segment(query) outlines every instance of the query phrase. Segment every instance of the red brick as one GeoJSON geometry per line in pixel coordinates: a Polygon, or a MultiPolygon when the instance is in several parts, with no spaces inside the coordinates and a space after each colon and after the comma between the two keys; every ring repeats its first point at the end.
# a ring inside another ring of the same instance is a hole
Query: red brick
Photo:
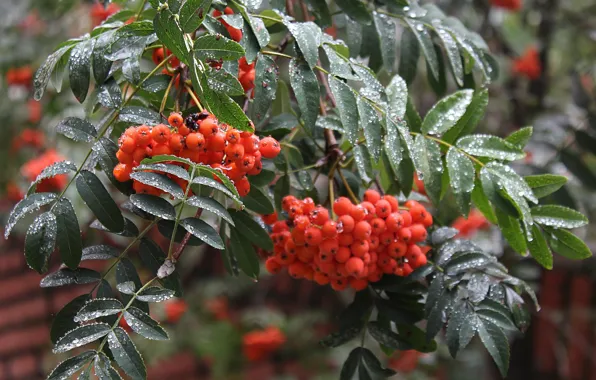
{"type": "Polygon", "coordinates": [[[13,276],[0,279],[0,304],[9,300],[19,298],[29,293],[39,291],[39,284],[42,276],[33,271],[29,271],[17,276],[13,276]]]}
{"type": "Polygon", "coordinates": [[[22,251],[15,250],[8,253],[2,255],[2,260],[0,260],[0,275],[10,275],[11,272],[17,272],[21,271],[26,268],[24,257],[22,251]]]}
{"type": "Polygon", "coordinates": [[[32,354],[26,354],[12,359],[8,363],[8,367],[9,373],[11,378],[16,379],[31,379],[38,376],[34,376],[38,371],[38,367],[41,359],[32,354]]]}
{"type": "Polygon", "coordinates": [[[47,301],[40,293],[40,296],[15,303],[0,309],[0,331],[10,326],[34,320],[43,320],[47,318],[49,314],[49,311],[47,307],[47,301]]]}
{"type": "Polygon", "coordinates": [[[49,327],[45,324],[41,324],[36,326],[30,326],[20,329],[8,331],[2,335],[0,347],[0,357],[9,355],[13,353],[31,349],[49,346],[50,342],[49,331],[49,327]]]}
{"type": "Polygon", "coordinates": [[[159,380],[176,377],[187,380],[195,380],[199,379],[198,373],[198,365],[196,356],[189,352],[181,353],[155,363],[148,369],[148,380],[159,380]]]}

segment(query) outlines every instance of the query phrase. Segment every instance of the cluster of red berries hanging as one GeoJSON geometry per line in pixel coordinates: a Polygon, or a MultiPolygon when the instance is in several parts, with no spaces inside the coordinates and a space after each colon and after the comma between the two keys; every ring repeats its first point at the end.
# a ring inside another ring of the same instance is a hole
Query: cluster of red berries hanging
{"type": "Polygon", "coordinates": [[[334,290],[343,290],[349,286],[356,290],[363,290],[369,283],[379,281],[384,273],[405,277],[415,269],[427,263],[426,253],[430,250],[429,246],[417,245],[427,240],[427,227],[432,226],[432,215],[417,201],[406,201],[404,210],[400,210],[397,199],[389,195],[382,196],[373,189],[365,191],[363,203],[355,205],[347,198],[339,197],[332,206],[337,219],[330,218],[329,211],[321,206],[316,206],[310,197],[300,201],[293,196],[284,197],[281,208],[288,213],[288,220],[278,220],[275,214],[263,216],[265,223],[272,224],[271,238],[274,244],[274,254],[266,260],[266,267],[270,273],[278,273],[284,266],[292,277],[312,280],[321,285],[330,284],[334,290]]]}
{"type": "MultiPolygon", "coordinates": [[[[152,127],[144,125],[128,128],[118,140],[119,149],[116,154],[120,163],[114,168],[113,175],[120,182],[128,181],[133,170],[145,158],[160,155],[174,155],[219,169],[233,181],[240,195],[245,197],[251,189],[247,176],[260,174],[262,167],[262,158],[275,158],[281,150],[279,142],[271,137],[260,138],[251,132],[240,131],[218,121],[215,116],[206,111],[189,115],[185,120],[179,113],[172,113],[168,119],[169,126],[162,124],[152,127]]],[[[137,193],[147,193],[161,196],[162,191],[134,180],[133,187],[137,193]]],[[[172,179],[185,189],[187,182],[172,175],[172,179]]]]}

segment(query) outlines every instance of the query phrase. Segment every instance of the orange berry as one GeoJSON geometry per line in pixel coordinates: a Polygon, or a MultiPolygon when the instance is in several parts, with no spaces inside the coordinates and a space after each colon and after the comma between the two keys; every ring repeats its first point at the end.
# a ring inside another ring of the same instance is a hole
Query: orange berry
{"type": "Polygon", "coordinates": [[[352,202],[346,197],[340,197],[335,200],[335,201],[333,205],[333,211],[339,216],[341,216],[350,214],[351,210],[352,210],[353,206],[352,202]]]}
{"type": "Polygon", "coordinates": [[[161,144],[165,144],[169,142],[170,137],[171,133],[169,128],[165,125],[164,124],[160,124],[152,128],[151,135],[151,136],[156,143],[161,144]]]}
{"type": "Polygon", "coordinates": [[[211,136],[215,134],[219,131],[219,127],[214,119],[209,117],[205,119],[200,123],[199,130],[205,137],[211,136]]]}
{"type": "Polygon", "coordinates": [[[271,257],[266,260],[265,265],[266,268],[268,272],[272,274],[276,274],[280,272],[282,268],[281,266],[274,257],[271,257]]]}
{"type": "Polygon", "coordinates": [[[187,136],[191,131],[187,126],[183,125],[178,128],[178,133],[183,136],[187,136]]]}
{"type": "Polygon", "coordinates": [[[351,256],[351,252],[349,248],[345,247],[341,246],[343,247],[339,247],[335,256],[335,260],[339,263],[345,263],[351,256]]]}
{"type": "Polygon", "coordinates": [[[231,129],[227,131],[225,135],[227,143],[234,144],[241,142],[241,138],[240,133],[238,130],[235,129],[231,129]]]}
{"type": "Polygon", "coordinates": [[[353,256],[358,257],[363,257],[369,250],[369,244],[367,240],[357,240],[350,246],[350,250],[351,250],[353,256]]]}
{"type": "Polygon", "coordinates": [[[178,113],[174,112],[173,114],[172,112],[168,118],[168,123],[172,126],[178,128],[182,126],[184,122],[184,120],[180,113],[178,113]]]}
{"type": "Polygon", "coordinates": [[[136,148],[137,147],[136,142],[133,138],[126,136],[123,137],[121,141],[120,148],[123,152],[130,154],[132,154],[136,148]]]}
{"type": "Polygon", "coordinates": [[[395,213],[392,213],[387,217],[385,221],[387,230],[391,232],[396,232],[401,228],[404,223],[403,217],[398,213],[393,212],[395,213]]]}
{"type": "Polygon", "coordinates": [[[354,242],[354,238],[352,234],[350,233],[342,233],[338,235],[338,240],[340,245],[343,246],[349,246],[354,242]]]}
{"type": "Polygon", "coordinates": [[[136,148],[132,155],[133,161],[137,163],[139,163],[145,158],[149,156],[148,152],[148,148],[144,147],[139,147],[137,148],[136,148]]]}
{"type": "Polygon", "coordinates": [[[332,255],[332,256],[336,254],[339,248],[338,240],[336,239],[325,239],[320,245],[320,252],[328,255],[332,255]]]}
{"type": "Polygon", "coordinates": [[[119,149],[116,154],[116,156],[119,162],[125,164],[132,164],[133,160],[133,155],[125,152],[120,149],[119,149]]]}
{"type": "Polygon", "coordinates": [[[368,222],[364,221],[357,222],[354,228],[353,234],[355,238],[360,240],[364,240],[369,238],[372,232],[372,230],[371,226],[368,222]]]}
{"type": "Polygon", "coordinates": [[[316,283],[320,285],[324,285],[329,284],[330,280],[328,275],[324,273],[315,273],[313,279],[316,283]]]}
{"type": "Polygon", "coordinates": [[[425,226],[419,223],[416,223],[409,227],[412,236],[411,237],[413,242],[421,242],[427,239],[427,234],[428,234],[426,229],[425,226]]]}
{"type": "Polygon", "coordinates": [[[393,241],[387,248],[387,252],[389,256],[393,258],[397,258],[405,256],[406,253],[408,249],[408,247],[405,242],[399,241],[393,241]]]}
{"type": "Polygon", "coordinates": [[[280,145],[278,141],[271,137],[266,137],[261,139],[259,143],[259,150],[263,156],[263,157],[271,159],[276,157],[280,153],[281,149],[280,145]]]}
{"type": "Polygon", "coordinates": [[[151,133],[151,128],[145,125],[140,125],[142,126],[137,127],[137,133],[136,142],[139,147],[144,147],[150,144],[152,140],[151,133]]]}
{"type": "Polygon", "coordinates": [[[250,192],[250,182],[249,182],[247,177],[245,176],[238,180],[234,181],[234,183],[240,196],[244,197],[245,196],[250,192]]]}
{"type": "Polygon", "coordinates": [[[359,277],[362,273],[364,269],[364,264],[363,260],[357,257],[351,257],[345,264],[345,268],[347,272],[351,275],[355,277],[359,277]]]}
{"type": "Polygon", "coordinates": [[[114,167],[113,172],[114,178],[120,182],[124,182],[130,180],[130,175],[132,171],[132,167],[130,165],[122,164],[124,163],[119,163],[114,167]]]}
{"type": "Polygon", "coordinates": [[[350,214],[354,220],[355,222],[361,221],[365,219],[367,215],[367,211],[364,207],[360,205],[355,205],[357,206],[352,207],[350,214]]]}
{"type": "Polygon", "coordinates": [[[236,29],[231,27],[227,29],[229,30],[228,31],[232,40],[239,42],[242,40],[242,32],[240,29],[236,29]]]}
{"type": "Polygon", "coordinates": [[[411,232],[409,228],[403,228],[397,232],[397,234],[400,240],[407,243],[408,242],[409,242],[412,236],[411,232]]]}
{"type": "Polygon", "coordinates": [[[244,149],[243,145],[239,144],[230,144],[232,145],[228,145],[225,149],[225,152],[226,156],[235,161],[241,159],[244,155],[244,149]]]}
{"type": "Polygon", "coordinates": [[[338,232],[343,233],[351,233],[354,229],[355,225],[355,221],[353,217],[349,215],[343,215],[338,218],[338,232]]]}
{"type": "Polygon", "coordinates": [[[269,225],[270,225],[276,222],[278,218],[278,216],[276,212],[273,212],[275,213],[264,215],[262,215],[261,218],[263,221],[265,223],[269,225]]]}
{"type": "Polygon", "coordinates": [[[164,144],[161,144],[154,146],[152,149],[151,155],[153,156],[164,155],[168,155],[172,153],[171,149],[170,149],[169,145],[164,144]]]}
{"type": "Polygon", "coordinates": [[[351,278],[349,282],[350,287],[356,291],[360,291],[366,289],[366,288],[368,285],[368,281],[365,279],[363,279],[351,278]]]}
{"type": "Polygon", "coordinates": [[[317,207],[311,212],[310,217],[311,222],[319,226],[321,226],[326,223],[329,219],[329,213],[327,209],[321,206],[317,207]]]}
{"type": "Polygon", "coordinates": [[[394,197],[390,195],[385,195],[381,198],[384,200],[390,203],[392,212],[397,212],[399,209],[399,205],[398,200],[394,197]]]}
{"type": "Polygon", "coordinates": [[[323,236],[321,231],[319,228],[313,227],[309,227],[309,228],[305,230],[305,238],[306,242],[310,245],[315,246],[319,245],[323,240],[323,236]]]}
{"type": "Polygon", "coordinates": [[[177,133],[175,133],[171,135],[169,142],[171,149],[175,152],[182,150],[184,147],[184,137],[177,133]]]}
{"type": "Polygon", "coordinates": [[[333,290],[337,291],[341,291],[346,289],[348,285],[348,284],[347,280],[339,278],[330,281],[330,284],[333,290]]]}
{"type": "Polygon", "coordinates": [[[372,234],[376,235],[380,235],[382,233],[386,230],[386,224],[384,220],[380,218],[375,218],[370,221],[370,224],[372,228],[372,234]]]}
{"type": "Polygon", "coordinates": [[[411,214],[407,211],[401,211],[400,213],[401,217],[402,215],[403,221],[402,227],[409,227],[412,223],[412,218],[411,214]]]}
{"type": "Polygon", "coordinates": [[[379,200],[381,199],[381,196],[379,192],[373,189],[369,189],[365,191],[363,196],[363,200],[371,203],[374,204],[379,200]]]}
{"type": "Polygon", "coordinates": [[[235,162],[238,167],[244,172],[248,172],[253,169],[255,164],[255,160],[254,156],[250,155],[245,155],[240,159],[235,162]]]}
{"type": "Polygon", "coordinates": [[[418,204],[410,208],[409,213],[411,214],[413,223],[421,223],[426,217],[428,213],[428,212],[423,206],[418,204]]]}
{"type": "Polygon", "coordinates": [[[191,133],[186,136],[186,146],[191,150],[195,151],[199,150],[203,148],[205,144],[205,140],[204,136],[200,133],[191,133]]]}
{"type": "Polygon", "coordinates": [[[216,151],[220,151],[224,150],[226,146],[225,133],[222,131],[218,131],[218,132],[209,137],[206,141],[207,143],[206,145],[209,150],[216,151]]]}
{"type": "Polygon", "coordinates": [[[337,236],[338,234],[337,227],[337,223],[331,220],[329,220],[323,224],[321,231],[322,233],[324,238],[333,238],[337,236]]]}
{"type": "Polygon", "coordinates": [[[378,217],[382,218],[386,218],[387,217],[391,214],[392,210],[392,206],[391,205],[387,200],[383,199],[378,201],[377,201],[375,205],[375,211],[378,217]]]}

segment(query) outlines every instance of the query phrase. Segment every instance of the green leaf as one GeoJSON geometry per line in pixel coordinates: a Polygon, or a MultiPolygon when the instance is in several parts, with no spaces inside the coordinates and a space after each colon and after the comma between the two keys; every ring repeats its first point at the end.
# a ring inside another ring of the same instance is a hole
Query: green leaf
{"type": "Polygon", "coordinates": [[[323,0],[307,0],[308,5],[309,4],[312,11],[317,18],[318,24],[323,27],[330,27],[332,24],[332,17],[326,2],[323,0]]]}
{"type": "Polygon", "coordinates": [[[416,35],[408,28],[404,28],[402,34],[400,46],[400,56],[398,73],[400,77],[402,77],[408,85],[411,84],[415,77],[417,72],[417,64],[420,54],[420,47],[416,35]]]}
{"type": "Polygon", "coordinates": [[[509,364],[509,359],[510,355],[509,350],[509,342],[500,327],[489,321],[484,319],[485,320],[479,320],[480,322],[478,326],[478,334],[482,342],[495,362],[502,376],[506,377],[509,364]]]}
{"type": "MultiPolygon", "coordinates": [[[[186,181],[190,180],[190,176],[187,169],[177,165],[171,164],[166,164],[159,162],[161,163],[147,164],[142,164],[133,169],[140,170],[157,171],[174,175],[175,176],[186,181]]],[[[189,165],[193,165],[190,162],[189,165]]],[[[145,162],[145,159],[142,161],[145,162]]]]}
{"type": "Polygon", "coordinates": [[[440,46],[434,43],[434,48],[436,52],[436,56],[438,61],[439,73],[438,79],[432,75],[432,70],[429,66],[428,60],[425,64],[427,76],[427,80],[431,88],[437,97],[444,97],[447,92],[447,77],[446,73],[447,65],[444,61],[443,55],[440,46]]]}
{"type": "Polygon", "coordinates": [[[220,35],[211,35],[204,35],[195,40],[193,51],[196,57],[201,60],[238,60],[246,54],[241,45],[230,39],[220,35]]]}
{"type": "Polygon", "coordinates": [[[475,169],[471,160],[452,146],[449,150],[446,156],[446,162],[449,175],[450,183],[452,189],[458,206],[463,215],[467,216],[469,212],[475,181],[475,169]]]}
{"type": "Polygon", "coordinates": [[[263,169],[259,174],[254,176],[250,176],[249,178],[251,185],[253,185],[259,187],[267,187],[272,183],[276,176],[275,172],[271,170],[263,169]]]}
{"type": "Polygon", "coordinates": [[[116,179],[113,174],[113,169],[119,162],[116,156],[116,153],[119,148],[112,140],[102,137],[94,144],[92,148],[94,152],[98,157],[98,162],[101,168],[114,186],[121,192],[126,195],[132,194],[132,181],[121,182],[116,179]]]}
{"type": "Polygon", "coordinates": [[[353,20],[361,24],[369,24],[371,20],[371,17],[367,8],[365,4],[358,0],[340,0],[336,2],[336,3],[339,8],[344,11],[347,16],[353,20]]]}
{"type": "Polygon", "coordinates": [[[200,27],[202,23],[208,13],[211,6],[212,0],[188,0],[183,5],[180,10],[180,24],[183,32],[187,33],[191,33],[200,27]]]}
{"type": "Polygon", "coordinates": [[[579,238],[570,232],[565,230],[553,229],[548,229],[548,235],[547,235],[550,246],[552,250],[560,255],[573,260],[580,260],[588,258],[592,256],[592,253],[589,247],[579,238]]]}
{"type": "MultiPolygon", "coordinates": [[[[458,352],[465,347],[461,341],[460,335],[462,331],[462,326],[470,324],[473,312],[466,302],[455,304],[454,309],[449,318],[445,334],[449,351],[452,357],[456,358],[458,352]]],[[[473,331],[471,332],[475,333],[475,329],[470,331],[473,331]]]]}
{"type": "MultiPolygon", "coordinates": [[[[157,274],[160,268],[164,263],[166,259],[166,255],[156,243],[146,238],[142,238],[139,247],[139,255],[144,264],[155,274],[157,274]]],[[[175,292],[176,297],[182,297],[182,287],[179,273],[175,270],[173,273],[161,280],[162,286],[175,292]]]]}
{"type": "Polygon", "coordinates": [[[113,355],[115,360],[125,373],[135,380],[146,380],[146,369],[142,358],[136,347],[126,332],[122,328],[118,327],[108,334],[108,345],[113,355]]]}
{"type": "Polygon", "coordinates": [[[531,212],[535,222],[539,224],[559,229],[562,228],[572,229],[581,227],[588,224],[588,220],[584,215],[577,211],[563,206],[553,205],[543,205],[532,208],[531,212]]]}
{"type": "Polygon", "coordinates": [[[530,139],[533,133],[533,127],[524,127],[514,132],[504,139],[506,141],[520,149],[524,148],[530,139]]]}
{"type": "Polygon", "coordinates": [[[319,97],[320,93],[319,84],[316,75],[306,63],[293,58],[290,62],[289,72],[291,88],[294,93],[301,113],[301,117],[306,127],[309,131],[313,131],[319,111],[319,97]]]}
{"type": "Polygon", "coordinates": [[[316,65],[319,57],[318,53],[318,49],[321,44],[322,33],[320,28],[313,22],[291,22],[288,18],[284,18],[284,23],[294,38],[304,58],[311,69],[316,65]]]}
{"type": "Polygon", "coordinates": [[[352,145],[356,145],[358,140],[358,130],[359,122],[357,101],[353,90],[345,83],[333,77],[332,76],[329,80],[331,90],[336,102],[338,112],[344,128],[347,139],[352,145]]]}
{"type": "Polygon", "coordinates": [[[438,204],[441,193],[443,166],[440,149],[437,143],[431,140],[426,138],[422,135],[418,135],[415,140],[412,155],[415,167],[418,173],[419,178],[424,182],[426,191],[429,197],[434,204],[438,204]]]}
{"type": "Polygon", "coordinates": [[[254,100],[251,109],[251,117],[254,122],[257,123],[265,119],[268,111],[271,106],[273,101],[276,97],[278,76],[278,67],[274,60],[271,57],[259,54],[255,68],[255,77],[254,100]]]}
{"type": "Polygon", "coordinates": [[[526,182],[532,189],[537,199],[538,198],[542,198],[551,194],[555,192],[565,185],[568,181],[567,177],[557,175],[549,174],[544,174],[540,175],[534,175],[523,177],[526,182]]]}
{"type": "MultiPolygon", "coordinates": [[[[236,195],[230,191],[228,187],[217,181],[212,178],[206,177],[195,177],[192,183],[197,185],[206,186],[220,191],[235,201],[240,205],[242,204],[239,199],[239,195],[237,195],[237,191],[235,191],[236,195]]],[[[221,175],[224,175],[220,172],[217,172],[221,175]]]]}
{"type": "Polygon", "coordinates": [[[484,115],[488,104],[488,89],[481,89],[474,92],[472,100],[463,116],[459,119],[453,128],[452,128],[443,135],[442,139],[447,142],[452,143],[457,140],[458,137],[469,134],[474,130],[484,115]]]}
{"type": "Polygon", "coordinates": [[[187,218],[180,221],[180,225],[184,227],[187,231],[207,244],[215,248],[220,250],[224,248],[223,242],[215,229],[204,221],[200,219],[196,218],[187,218]]]}
{"type": "Polygon", "coordinates": [[[233,226],[234,222],[225,207],[215,200],[211,198],[197,196],[193,196],[187,199],[186,203],[194,207],[197,207],[201,209],[206,210],[215,214],[216,215],[221,217],[233,226]]]}
{"type": "Polygon", "coordinates": [[[374,339],[381,344],[386,347],[390,348],[394,350],[408,350],[412,347],[400,336],[396,333],[384,327],[378,323],[374,322],[370,322],[367,326],[367,330],[374,339]]]}
{"type": "Polygon", "coordinates": [[[341,346],[346,343],[350,341],[360,334],[362,330],[362,324],[357,326],[352,326],[343,328],[338,331],[331,334],[322,339],[319,343],[324,347],[334,348],[341,346]]]}
{"type": "Polygon", "coordinates": [[[77,100],[81,103],[85,100],[89,87],[90,76],[91,56],[95,41],[94,39],[89,39],[76,44],[71,53],[68,65],[69,67],[69,80],[71,89],[77,100]]]}
{"type": "Polygon", "coordinates": [[[122,103],[122,92],[118,84],[114,79],[110,79],[110,80],[100,86],[97,90],[97,94],[98,102],[105,107],[112,109],[115,109],[120,107],[122,103]]]}
{"type": "Polygon", "coordinates": [[[527,251],[526,239],[524,233],[520,224],[518,220],[500,210],[501,209],[496,209],[496,215],[498,220],[498,224],[502,233],[504,237],[513,249],[521,255],[525,255],[527,251]]]}
{"type": "Polygon", "coordinates": [[[50,256],[54,250],[57,236],[57,223],[54,214],[47,212],[38,216],[29,227],[25,239],[25,257],[28,265],[39,273],[43,273],[47,271],[50,256]]]}
{"type": "Polygon", "coordinates": [[[355,347],[350,353],[348,357],[344,363],[341,369],[340,376],[340,380],[352,380],[361,360],[361,353],[362,347],[355,347]]]}
{"type": "Polygon", "coordinates": [[[69,332],[57,341],[52,351],[54,353],[60,353],[69,351],[75,348],[83,346],[107,335],[110,330],[110,326],[105,323],[94,323],[80,326],[69,332]]]}
{"type": "Polygon", "coordinates": [[[227,124],[241,131],[253,131],[252,124],[240,106],[232,99],[228,95],[219,93],[213,91],[209,91],[204,94],[206,96],[202,99],[206,101],[211,111],[219,120],[219,121],[227,124]]]}
{"type": "Polygon", "coordinates": [[[553,257],[552,253],[549,248],[546,241],[539,228],[535,225],[533,225],[531,230],[531,234],[532,240],[528,239],[527,243],[529,251],[533,258],[541,265],[547,269],[552,269],[553,265],[553,257]]]}
{"type": "Polygon", "coordinates": [[[60,161],[44,168],[41,173],[37,176],[35,180],[30,186],[27,192],[27,195],[30,195],[36,192],[36,188],[39,183],[46,179],[54,177],[63,174],[67,174],[72,171],[72,172],[76,172],[77,168],[75,164],[70,161],[60,161]]]}
{"type": "Polygon", "coordinates": [[[71,269],[76,269],[81,260],[82,252],[82,247],[81,234],[78,221],[73,207],[70,201],[66,198],[61,198],[55,205],[52,210],[56,218],[57,230],[57,241],[62,261],[71,269]]]}
{"type": "MultiPolygon", "coordinates": [[[[396,373],[393,369],[383,368],[378,358],[369,350],[361,347],[362,353],[363,364],[365,364],[370,374],[374,375],[375,378],[385,378],[393,376],[396,373]]],[[[363,366],[361,363],[361,369],[363,366]]]]}
{"type": "Polygon", "coordinates": [[[493,224],[497,224],[497,219],[493,209],[488,199],[483,190],[481,182],[477,178],[475,181],[475,186],[472,192],[472,202],[481,213],[493,224]]]}
{"type": "Polygon", "coordinates": [[[268,251],[273,250],[273,244],[266,230],[262,228],[260,224],[251,217],[251,215],[244,211],[233,211],[231,214],[236,226],[235,230],[247,239],[252,243],[268,251]]]}
{"type": "Polygon", "coordinates": [[[395,173],[398,173],[403,157],[402,147],[398,130],[396,125],[392,123],[387,123],[386,128],[387,132],[386,133],[384,144],[384,151],[386,155],[388,161],[391,167],[395,173]]]}
{"type": "Polygon", "coordinates": [[[115,247],[108,245],[96,245],[83,248],[82,261],[87,260],[107,260],[115,258],[120,254],[120,250],[115,247]]]}
{"type": "MultiPolygon", "coordinates": [[[[116,278],[117,286],[118,290],[125,294],[122,295],[122,300],[126,305],[132,299],[131,295],[127,293],[122,291],[121,286],[123,284],[129,284],[133,291],[134,294],[134,289],[139,289],[142,287],[142,283],[135,267],[131,260],[127,258],[122,258],[116,266],[116,278]]],[[[137,300],[133,300],[132,306],[136,306],[148,312],[149,312],[148,306],[137,300]]]]}
{"type": "Polygon", "coordinates": [[[173,206],[166,200],[160,197],[152,195],[146,194],[132,194],[130,198],[131,203],[140,209],[150,214],[166,220],[175,220],[176,216],[176,212],[173,206]]]}
{"type": "Polygon", "coordinates": [[[75,316],[74,319],[75,322],[85,322],[96,319],[106,316],[117,314],[124,309],[124,306],[119,300],[111,298],[96,298],[88,301],[75,316]]]}
{"type": "Polygon", "coordinates": [[[339,49],[347,48],[347,46],[339,44],[335,44],[336,41],[331,42],[331,38],[327,39],[328,35],[324,35],[324,39],[323,48],[326,54],[329,61],[329,69],[330,73],[336,76],[347,79],[355,79],[357,78],[353,73],[351,66],[347,57],[338,52],[339,49]]]}
{"type": "Polygon", "coordinates": [[[370,154],[365,146],[361,145],[356,145],[353,150],[354,157],[359,175],[361,180],[367,183],[373,180],[373,172],[372,165],[370,159],[370,154]]]}
{"type": "Polygon", "coordinates": [[[396,26],[395,19],[383,14],[377,12],[373,12],[373,20],[380,42],[381,53],[383,60],[383,64],[386,70],[390,73],[394,72],[394,68],[396,64],[397,50],[398,43],[397,40],[396,26]]]}
{"type": "Polygon", "coordinates": [[[490,135],[469,135],[461,138],[457,141],[456,146],[468,154],[476,156],[492,158],[505,161],[514,161],[525,157],[525,153],[515,146],[496,136],[490,135]]]}
{"type": "Polygon", "coordinates": [[[154,187],[174,196],[175,198],[182,199],[184,196],[184,192],[180,186],[173,180],[165,175],[159,173],[149,172],[134,172],[130,175],[132,179],[144,184],[154,187]]]}
{"type": "Polygon", "coordinates": [[[169,9],[168,9],[158,11],[158,12],[153,21],[154,28],[158,38],[179,60],[187,64],[190,62],[188,56],[192,46],[189,40],[185,36],[179,21],[179,16],[172,13],[169,9]]]}
{"type": "Polygon", "coordinates": [[[121,380],[122,378],[118,372],[112,367],[110,359],[103,353],[99,353],[95,358],[94,363],[94,367],[95,375],[101,380],[121,380]]]}
{"type": "Polygon", "coordinates": [[[247,240],[247,236],[242,234],[238,229],[231,229],[229,248],[236,259],[239,267],[246,275],[252,278],[257,279],[259,275],[260,266],[259,265],[258,257],[250,241],[247,240]]]}
{"type": "Polygon", "coordinates": [[[464,70],[460,53],[458,45],[456,41],[451,32],[444,28],[440,27],[440,22],[433,22],[435,27],[435,31],[439,37],[445,50],[451,66],[454,77],[457,83],[460,87],[464,85],[464,70]]]}
{"type": "Polygon", "coordinates": [[[91,296],[88,294],[83,294],[73,299],[58,312],[53,319],[50,334],[51,341],[55,344],[61,337],[79,325],[74,322],[74,317],[91,296]]]}
{"type": "Polygon", "coordinates": [[[421,129],[423,133],[428,134],[441,135],[456,125],[456,124],[464,115],[473,98],[473,90],[465,89],[467,90],[461,90],[440,100],[440,101],[433,106],[424,119],[421,129]]]}
{"type": "Polygon", "coordinates": [[[46,380],[57,380],[70,379],[75,373],[81,369],[95,356],[97,352],[93,350],[90,350],[65,360],[56,366],[52,371],[46,380]]]}
{"type": "Polygon", "coordinates": [[[169,337],[166,331],[160,326],[158,322],[153,319],[145,312],[135,307],[131,307],[123,312],[124,318],[129,326],[136,332],[147,339],[154,340],[168,340],[169,337]]]}
{"type": "Polygon", "coordinates": [[[361,127],[364,132],[364,135],[366,139],[366,146],[375,163],[379,161],[382,147],[382,129],[381,120],[376,110],[366,101],[358,97],[357,101],[359,116],[361,127]]]}
{"type": "Polygon", "coordinates": [[[239,96],[244,95],[244,90],[242,86],[237,77],[228,72],[223,68],[218,70],[216,69],[210,69],[207,75],[207,81],[209,88],[216,92],[227,95],[232,96],[239,96]]]}
{"type": "Polygon", "coordinates": [[[109,52],[112,39],[115,34],[116,30],[111,30],[98,36],[95,40],[95,45],[92,54],[92,68],[94,79],[97,84],[103,84],[109,76],[113,62],[105,57],[109,52]]]}
{"type": "Polygon", "coordinates": [[[271,199],[262,189],[252,185],[250,191],[248,195],[242,198],[244,205],[250,210],[262,215],[272,214],[275,210],[271,199]]]}
{"type": "Polygon", "coordinates": [[[60,62],[62,57],[72,49],[73,49],[74,45],[67,45],[60,48],[50,55],[39,68],[36,73],[33,81],[34,89],[34,99],[39,100],[41,99],[50,80],[51,76],[55,69],[57,64],[60,62]]]}
{"type": "Polygon", "coordinates": [[[56,131],[62,134],[70,139],[74,141],[81,142],[92,142],[97,136],[97,132],[94,126],[87,120],[74,117],[68,117],[61,121],[56,127],[56,131]]]}
{"type": "Polygon", "coordinates": [[[76,178],[76,184],[77,190],[83,200],[102,224],[111,231],[118,232],[124,230],[124,219],[117,205],[96,175],[89,171],[83,169],[76,178]]]}
{"type": "Polygon", "coordinates": [[[426,59],[430,71],[435,79],[438,79],[440,70],[438,57],[435,49],[429,29],[421,22],[409,18],[405,18],[405,21],[409,28],[416,38],[426,59]]]}
{"type": "Polygon", "coordinates": [[[157,93],[166,90],[172,78],[168,75],[163,74],[161,75],[155,75],[145,80],[142,85],[141,88],[145,91],[153,93],[157,93]]]}
{"type": "MultiPolygon", "coordinates": [[[[291,105],[290,100],[290,94],[286,82],[282,80],[278,82],[276,94],[271,109],[271,115],[279,115],[281,114],[293,112],[291,105]]],[[[289,71],[291,75],[291,70],[289,70],[289,71]]]]}
{"type": "Polygon", "coordinates": [[[386,92],[388,100],[388,105],[390,119],[397,120],[403,119],[406,113],[408,101],[409,101],[407,85],[405,81],[399,75],[395,75],[392,79],[386,89],[386,92]]]}
{"type": "Polygon", "coordinates": [[[142,125],[142,124],[152,126],[159,124],[162,122],[160,115],[156,112],[145,107],[139,106],[126,106],[120,111],[119,116],[120,120],[128,123],[142,125]]]}
{"type": "Polygon", "coordinates": [[[493,257],[490,257],[483,253],[473,252],[464,253],[450,260],[445,266],[445,272],[451,276],[456,275],[465,271],[482,268],[494,261],[493,257]]]}

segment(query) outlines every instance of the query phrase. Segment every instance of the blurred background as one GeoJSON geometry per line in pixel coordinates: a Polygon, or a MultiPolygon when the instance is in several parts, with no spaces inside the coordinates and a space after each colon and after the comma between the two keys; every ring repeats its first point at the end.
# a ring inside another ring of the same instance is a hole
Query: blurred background
{"type": "MultiPolygon", "coordinates": [[[[491,86],[487,117],[480,124],[480,131],[503,136],[529,124],[535,127],[526,160],[516,167],[522,174],[555,173],[569,177],[569,184],[549,197],[552,202],[578,208],[592,219],[596,210],[596,3],[592,0],[440,0],[433,3],[483,36],[500,63],[500,77],[491,86]]],[[[165,325],[172,339],[166,342],[135,341],[149,364],[149,379],[336,379],[351,346],[328,350],[316,343],[331,331],[337,314],[353,299],[350,292],[338,293],[310,282],[293,280],[288,275],[263,276],[257,284],[246,278],[229,278],[216,252],[201,247],[190,247],[178,266],[186,290],[184,298],[157,305],[152,314],[165,325]]],[[[55,125],[66,116],[84,116],[87,110],[78,103],[69,90],[59,93],[49,88],[41,102],[33,101],[32,81],[36,69],[63,40],[79,37],[125,6],[134,9],[140,4],[116,2],[106,7],[90,0],[0,0],[0,116],[3,124],[0,130],[0,217],[3,226],[9,211],[44,167],[66,158],[79,163],[86,152],[55,133],[55,125]]],[[[468,220],[454,219],[452,206],[444,203],[434,211],[440,221],[456,226],[463,234],[499,256],[515,274],[534,285],[543,309],[534,314],[525,336],[512,336],[512,360],[508,379],[596,379],[596,291],[595,261],[570,262],[558,257],[553,271],[543,271],[529,259],[521,258],[505,246],[497,228],[489,226],[480,214],[473,214],[468,220]]],[[[50,352],[49,327],[54,316],[70,299],[89,290],[82,286],[51,290],[38,288],[41,276],[26,267],[22,251],[24,230],[0,244],[0,379],[40,379],[63,358],[50,352]]],[[[399,352],[386,359],[386,364],[399,372],[398,379],[497,379],[499,375],[480,343],[475,341],[453,361],[444,346],[434,353],[399,352]]],[[[424,75],[419,74],[411,88],[415,103],[423,115],[438,98],[456,88],[453,83],[429,83],[424,75]]],[[[85,239],[96,244],[126,245],[125,239],[88,228],[93,216],[73,192],[76,210],[85,239]]],[[[49,191],[63,189],[68,178],[59,176],[41,184],[49,191]]],[[[344,37],[345,16],[337,15],[331,33],[344,37]]],[[[593,227],[588,225],[580,234],[592,249],[596,244],[593,227]]],[[[105,262],[92,262],[94,269],[101,270],[105,262]]],[[[60,69],[51,81],[61,83],[60,69]]],[[[158,232],[152,239],[166,243],[158,232]]]]}

